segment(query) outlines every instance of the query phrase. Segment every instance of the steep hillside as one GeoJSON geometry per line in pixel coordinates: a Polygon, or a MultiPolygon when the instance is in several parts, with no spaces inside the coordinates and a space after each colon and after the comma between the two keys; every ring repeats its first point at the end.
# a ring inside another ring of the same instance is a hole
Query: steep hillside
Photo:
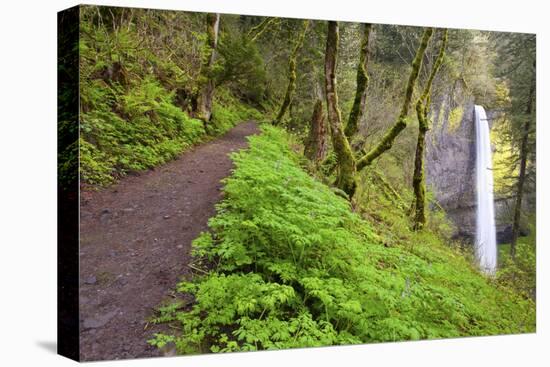
{"type": "Polygon", "coordinates": [[[431,231],[400,233],[390,238],[391,231],[373,230],[381,225],[364,219],[351,210],[349,203],[307,173],[301,166],[302,158],[289,147],[297,144],[279,128],[263,126],[263,135],[250,138],[250,149],[233,155],[236,169],[225,182],[225,198],[209,223],[210,231],[199,236],[193,244],[195,274],[192,279],[178,284],[178,292],[193,295],[192,305],[179,302],[163,306],[154,322],[168,322],[181,331],[170,334],[159,334],[150,342],[160,348],[173,341],[179,353],[255,350],[372,342],[528,332],[535,331],[535,308],[533,302],[520,296],[480,273],[465,256],[431,231]]]}
{"type": "Polygon", "coordinates": [[[219,88],[214,97],[211,120],[205,122],[193,116],[192,106],[199,83],[200,60],[204,53],[192,36],[193,26],[198,22],[198,15],[181,13],[163,13],[161,17],[148,17],[146,12],[136,10],[139,23],[134,23],[124,8],[105,8],[83,7],[81,11],[80,47],[80,176],[84,183],[94,185],[105,185],[126,174],[152,168],[171,160],[193,145],[210,137],[222,134],[239,122],[258,116],[258,111],[245,104],[227,88],[219,88]],[[169,36],[171,29],[180,20],[189,24],[182,32],[182,36],[177,38],[169,36]],[[124,26],[116,26],[108,23],[111,18],[129,23],[124,26]]]}

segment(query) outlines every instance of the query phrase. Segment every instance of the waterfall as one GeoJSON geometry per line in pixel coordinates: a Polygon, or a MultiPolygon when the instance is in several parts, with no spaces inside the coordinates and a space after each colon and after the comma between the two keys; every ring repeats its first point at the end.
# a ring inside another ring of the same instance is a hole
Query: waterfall
{"type": "Polygon", "coordinates": [[[477,217],[476,240],[475,246],[477,258],[479,262],[481,269],[487,273],[493,274],[496,268],[497,259],[495,219],[494,210],[492,160],[492,153],[490,139],[489,126],[485,110],[482,106],[476,105],[475,110],[476,138],[476,173],[477,195],[477,217]]]}

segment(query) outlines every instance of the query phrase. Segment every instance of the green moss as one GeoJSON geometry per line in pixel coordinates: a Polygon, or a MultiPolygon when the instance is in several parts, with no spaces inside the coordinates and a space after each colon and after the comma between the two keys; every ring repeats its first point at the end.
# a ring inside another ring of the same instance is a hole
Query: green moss
{"type": "Polygon", "coordinates": [[[249,32],[248,33],[248,37],[253,41],[254,41],[260,37],[267,30],[269,25],[276,23],[280,21],[280,18],[272,17],[266,17],[264,20],[257,25],[251,28],[249,32]]]}
{"type": "Polygon", "coordinates": [[[424,163],[425,137],[426,131],[420,130],[418,135],[415,162],[415,168],[413,176],[413,187],[415,195],[414,208],[415,211],[413,227],[415,230],[419,230],[423,229],[426,223],[426,219],[425,206],[426,202],[425,193],[425,182],[424,163]]]}
{"type": "Polygon", "coordinates": [[[336,71],[339,37],[339,29],[338,22],[333,21],[329,21],[325,57],[325,82],[327,106],[327,114],[330,126],[331,135],[333,148],[337,159],[338,167],[338,173],[336,182],[336,186],[345,192],[352,199],[357,185],[355,176],[356,172],[356,163],[349,142],[344,133],[341,120],[341,114],[338,103],[338,96],[336,88],[336,71]]]}
{"type": "Polygon", "coordinates": [[[363,27],[363,34],[361,44],[359,62],[357,67],[356,88],[355,96],[346,127],[345,133],[349,140],[357,131],[359,123],[365,112],[366,99],[366,95],[369,78],[367,69],[369,57],[369,38],[372,24],[365,24],[363,27]]]}
{"type": "Polygon", "coordinates": [[[206,122],[210,121],[215,87],[215,83],[213,79],[213,71],[217,45],[218,41],[218,35],[220,18],[220,14],[216,13],[206,13],[206,29],[207,39],[202,51],[202,63],[198,80],[197,109],[195,112],[194,116],[206,122]]]}
{"type": "Polygon", "coordinates": [[[461,106],[457,106],[457,107],[451,110],[449,114],[448,121],[448,129],[451,133],[452,132],[456,131],[460,126],[463,117],[464,111],[463,107],[461,106]]]}
{"type": "Polygon", "coordinates": [[[437,127],[442,127],[445,119],[445,114],[447,106],[447,101],[444,99],[441,104],[438,112],[437,121],[437,127]]]}
{"type": "Polygon", "coordinates": [[[434,78],[442,64],[445,53],[446,43],[447,45],[448,30],[443,30],[442,39],[437,59],[433,65],[429,75],[427,83],[421,96],[416,103],[417,118],[419,123],[419,130],[418,134],[415,158],[415,166],[413,176],[413,188],[415,195],[415,199],[413,206],[415,211],[413,229],[418,230],[423,229],[426,223],[426,219],[425,206],[426,202],[425,193],[426,190],[425,185],[424,160],[425,140],[426,133],[429,129],[428,111],[430,107],[431,95],[431,89],[434,78]]]}

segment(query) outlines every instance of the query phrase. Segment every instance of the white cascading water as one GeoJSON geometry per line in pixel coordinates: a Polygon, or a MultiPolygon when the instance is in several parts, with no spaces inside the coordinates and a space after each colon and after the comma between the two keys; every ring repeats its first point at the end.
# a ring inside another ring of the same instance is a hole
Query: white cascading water
{"type": "Polygon", "coordinates": [[[477,217],[476,240],[476,254],[482,270],[487,273],[494,274],[497,264],[497,253],[493,190],[492,154],[489,129],[486,113],[482,106],[476,105],[475,110],[476,138],[476,173],[477,195],[477,217]]]}

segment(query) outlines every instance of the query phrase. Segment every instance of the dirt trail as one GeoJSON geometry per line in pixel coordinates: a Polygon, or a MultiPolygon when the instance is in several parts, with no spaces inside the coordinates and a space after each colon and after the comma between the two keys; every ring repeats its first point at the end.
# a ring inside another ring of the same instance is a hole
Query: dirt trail
{"type": "Polygon", "coordinates": [[[246,122],[239,125],[217,140],[201,145],[186,153],[180,158],[156,169],[139,175],[125,178],[111,188],[98,192],[83,191],[81,195],[80,296],[80,331],[81,359],[87,361],[147,357],[159,355],[158,350],[145,343],[159,327],[148,325],[146,321],[160,301],[169,297],[180,277],[188,272],[187,265],[190,255],[191,242],[202,231],[207,230],[207,220],[215,214],[214,204],[221,199],[221,179],[229,175],[233,165],[227,154],[246,147],[246,136],[259,132],[255,122],[246,122]]]}

